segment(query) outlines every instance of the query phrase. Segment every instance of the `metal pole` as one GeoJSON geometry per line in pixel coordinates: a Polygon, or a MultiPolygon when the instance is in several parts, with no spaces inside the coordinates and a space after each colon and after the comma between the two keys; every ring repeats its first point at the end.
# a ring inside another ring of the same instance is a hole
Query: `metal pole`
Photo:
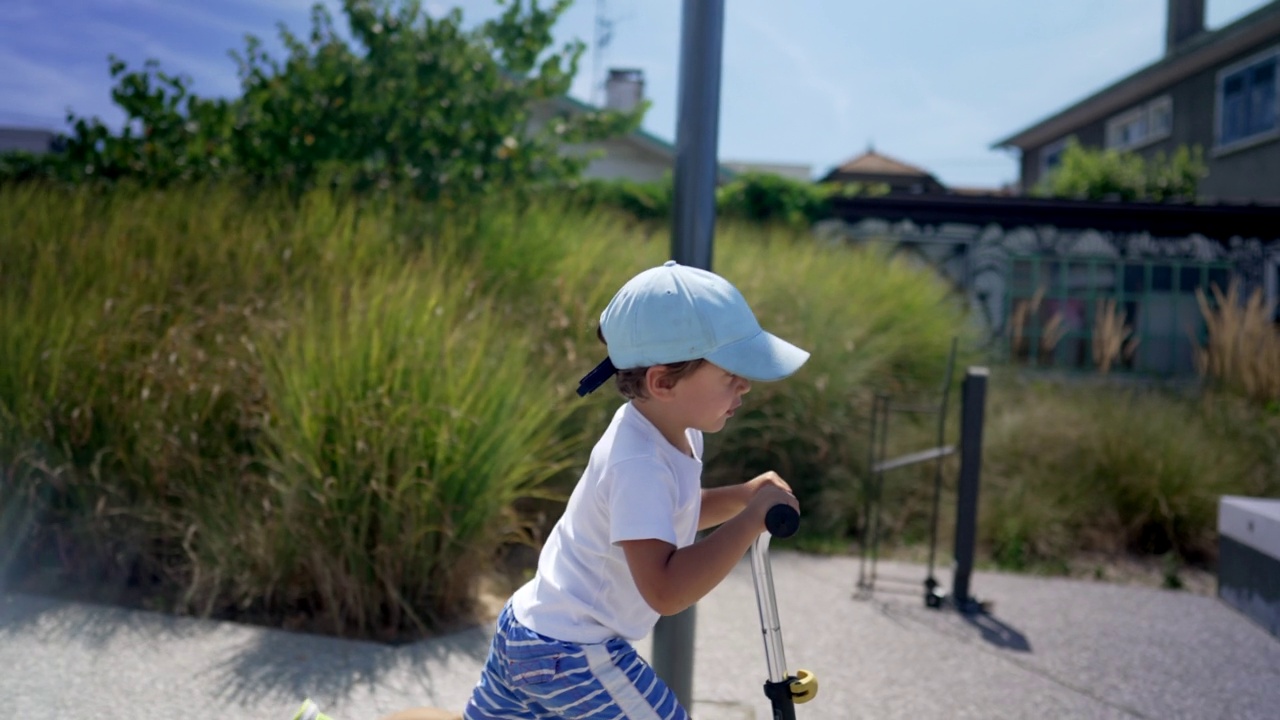
{"type": "Polygon", "coordinates": [[[973,567],[976,539],[976,522],[981,462],[982,438],[988,371],[985,367],[970,367],[962,384],[961,455],[961,461],[958,480],[957,515],[955,533],[955,562],[953,580],[952,599],[956,607],[963,612],[970,612],[976,604],[969,591],[970,577],[973,567]]]}
{"type": "Polygon", "coordinates": [[[672,258],[679,263],[712,270],[712,249],[715,218],[715,192],[718,175],[717,155],[724,11],[723,0],[684,0],[674,176],[672,258]]]}
{"type": "MultiPolygon", "coordinates": [[[[724,11],[724,0],[683,0],[682,29],[674,177],[673,217],[671,258],[684,265],[711,270],[715,212],[715,191],[718,174],[717,155],[724,11]]],[[[696,604],[676,615],[661,617],[654,628],[652,666],[659,677],[663,679],[687,711],[693,712],[693,671],[696,604]]]]}
{"type": "Polygon", "coordinates": [[[661,617],[654,627],[651,664],[656,674],[664,681],[687,711],[692,713],[692,688],[694,640],[696,620],[696,604],[675,615],[661,617]]]}

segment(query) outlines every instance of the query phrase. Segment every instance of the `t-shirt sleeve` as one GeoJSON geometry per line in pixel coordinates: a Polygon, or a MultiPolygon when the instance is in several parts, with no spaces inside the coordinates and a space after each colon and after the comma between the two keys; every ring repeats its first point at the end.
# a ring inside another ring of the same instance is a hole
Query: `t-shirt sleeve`
{"type": "Polygon", "coordinates": [[[677,500],[676,480],[670,468],[652,458],[639,458],[624,462],[612,468],[607,501],[609,510],[610,542],[614,544],[629,540],[658,539],[674,545],[678,544],[675,523],[677,500]]]}

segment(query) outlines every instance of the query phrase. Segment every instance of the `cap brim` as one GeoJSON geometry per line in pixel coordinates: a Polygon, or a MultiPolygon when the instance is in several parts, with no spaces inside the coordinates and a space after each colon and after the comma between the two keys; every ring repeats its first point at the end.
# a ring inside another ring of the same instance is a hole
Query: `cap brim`
{"type": "Polygon", "coordinates": [[[798,371],[810,357],[810,353],[763,330],[754,336],[723,347],[707,355],[706,359],[725,370],[752,381],[773,381],[782,379],[798,371]]]}

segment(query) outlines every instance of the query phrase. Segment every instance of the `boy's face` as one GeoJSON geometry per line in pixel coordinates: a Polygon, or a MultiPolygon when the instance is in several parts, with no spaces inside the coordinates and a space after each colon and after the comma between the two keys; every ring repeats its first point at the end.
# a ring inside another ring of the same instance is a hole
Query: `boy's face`
{"type": "Polygon", "coordinates": [[[706,433],[719,432],[741,404],[741,397],[751,389],[750,381],[729,372],[710,362],[704,362],[694,372],[678,381],[672,389],[672,410],[685,427],[694,428],[706,433]]]}

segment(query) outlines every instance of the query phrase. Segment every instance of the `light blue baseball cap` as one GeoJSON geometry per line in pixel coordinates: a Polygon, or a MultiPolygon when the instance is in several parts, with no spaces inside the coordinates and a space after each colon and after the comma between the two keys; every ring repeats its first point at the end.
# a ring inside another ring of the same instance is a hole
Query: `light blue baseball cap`
{"type": "Polygon", "coordinates": [[[582,379],[577,393],[584,396],[596,389],[619,369],[645,367],[703,358],[730,372],[753,381],[775,381],[795,373],[809,358],[810,353],[763,330],[741,293],[727,280],[709,271],[668,261],[659,267],[648,269],[633,277],[617,293],[601,315],[600,328],[608,348],[608,357],[582,379]]]}

